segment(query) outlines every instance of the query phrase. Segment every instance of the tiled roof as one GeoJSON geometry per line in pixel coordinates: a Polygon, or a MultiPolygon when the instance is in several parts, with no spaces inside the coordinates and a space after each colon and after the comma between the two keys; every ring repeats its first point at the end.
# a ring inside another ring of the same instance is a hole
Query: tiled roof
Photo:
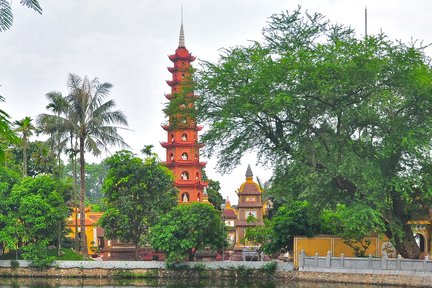
{"type": "Polygon", "coordinates": [[[260,195],[261,193],[259,189],[258,184],[257,184],[253,182],[247,182],[243,184],[239,192],[239,194],[257,195],[260,195]]]}
{"type": "Polygon", "coordinates": [[[232,209],[224,209],[223,213],[223,217],[226,219],[237,219],[237,216],[234,210],[232,209]]]}

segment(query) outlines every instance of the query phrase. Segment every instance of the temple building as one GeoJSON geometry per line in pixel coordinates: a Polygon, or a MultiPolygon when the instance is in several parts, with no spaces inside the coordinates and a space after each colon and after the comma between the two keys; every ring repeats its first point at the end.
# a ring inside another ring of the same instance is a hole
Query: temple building
{"type": "Polygon", "coordinates": [[[253,173],[249,164],[246,173],[246,180],[240,187],[237,192],[238,196],[238,201],[237,210],[238,218],[235,223],[236,231],[236,247],[249,246],[242,241],[245,235],[245,229],[249,227],[259,226],[264,225],[263,220],[263,213],[262,192],[259,184],[253,181],[253,173]]]}
{"type": "Polygon", "coordinates": [[[196,119],[189,111],[194,109],[194,102],[197,96],[194,93],[191,87],[191,64],[196,58],[189,53],[185,46],[184,28],[182,22],[180,31],[179,44],[174,54],[168,56],[173,63],[173,67],[169,67],[168,70],[172,75],[172,79],[165,82],[171,87],[171,93],[164,96],[170,101],[169,108],[165,110],[168,118],[168,123],[162,126],[167,133],[167,141],[160,144],[166,149],[166,160],[165,165],[173,172],[174,178],[174,185],[179,191],[178,199],[179,203],[199,202],[203,202],[203,196],[204,188],[208,186],[208,183],[202,180],[202,168],[207,164],[199,161],[199,150],[202,146],[198,141],[198,133],[203,127],[197,126],[196,119]],[[174,112],[166,112],[172,110],[174,104],[174,112]]]}
{"type": "Polygon", "coordinates": [[[233,248],[235,241],[236,230],[235,223],[237,219],[237,210],[232,207],[228,197],[225,201],[225,205],[223,207],[223,216],[227,231],[227,235],[229,247],[227,248],[233,248]]]}

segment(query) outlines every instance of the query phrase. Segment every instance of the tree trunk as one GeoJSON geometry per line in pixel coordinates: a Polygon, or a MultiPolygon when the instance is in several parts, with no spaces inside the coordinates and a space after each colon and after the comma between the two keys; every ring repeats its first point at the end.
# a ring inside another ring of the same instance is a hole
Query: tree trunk
{"type": "Polygon", "coordinates": [[[135,260],[140,260],[139,257],[139,251],[140,247],[139,247],[138,243],[135,243],[135,260]]]}
{"type": "Polygon", "coordinates": [[[85,167],[84,148],[85,150],[84,143],[85,139],[82,137],[80,137],[80,144],[79,142],[80,148],[79,150],[80,154],[80,193],[79,202],[80,216],[81,238],[81,246],[82,256],[85,258],[89,257],[88,256],[88,251],[85,226],[85,167]]]}
{"type": "Polygon", "coordinates": [[[58,224],[57,239],[57,256],[61,256],[61,246],[62,230],[62,223],[60,220],[58,224]]]}
{"type": "Polygon", "coordinates": [[[26,139],[23,139],[23,176],[27,176],[27,143],[26,139]]]}
{"type": "Polygon", "coordinates": [[[394,190],[390,192],[392,203],[392,218],[389,220],[393,223],[387,223],[387,229],[386,234],[389,239],[391,239],[396,249],[401,256],[405,258],[414,259],[418,259],[420,253],[420,249],[415,240],[411,226],[408,222],[410,220],[408,215],[405,214],[403,201],[400,194],[394,190]],[[392,231],[391,226],[396,224],[402,233],[398,233],[398,231],[392,231]]]}
{"type": "Polygon", "coordinates": [[[77,188],[77,162],[76,155],[73,144],[73,138],[71,135],[71,163],[73,171],[73,177],[74,181],[73,186],[73,208],[75,211],[75,227],[74,248],[77,253],[78,252],[80,251],[79,239],[78,234],[78,204],[79,200],[77,188]]]}
{"type": "Polygon", "coordinates": [[[418,259],[420,254],[420,249],[415,240],[411,227],[408,223],[404,223],[402,229],[404,234],[400,237],[397,236],[399,235],[394,235],[395,247],[398,252],[402,257],[412,259],[418,259]]]}

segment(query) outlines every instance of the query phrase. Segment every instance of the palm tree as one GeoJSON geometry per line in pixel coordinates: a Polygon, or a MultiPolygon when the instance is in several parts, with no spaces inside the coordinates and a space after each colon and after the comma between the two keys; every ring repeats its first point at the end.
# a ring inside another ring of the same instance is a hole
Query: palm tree
{"type": "Polygon", "coordinates": [[[15,131],[21,134],[21,141],[23,152],[23,176],[27,176],[27,151],[29,138],[33,135],[33,131],[37,129],[36,128],[32,123],[32,119],[28,116],[21,120],[17,120],[14,122],[15,126],[16,126],[15,131]]]}
{"type": "MultiPolygon", "coordinates": [[[[13,23],[13,16],[12,9],[11,5],[12,1],[6,0],[0,0],[0,32],[8,30],[12,25],[13,23]]],[[[34,10],[40,14],[42,14],[42,9],[38,1],[39,0],[21,0],[20,3],[24,6],[25,6],[34,10]]]]}
{"type": "Polygon", "coordinates": [[[46,108],[54,113],[54,115],[46,114],[40,114],[37,119],[38,129],[41,132],[49,135],[50,136],[47,141],[52,151],[55,151],[56,155],[58,168],[56,172],[57,175],[60,179],[62,177],[61,164],[61,152],[65,149],[68,135],[67,130],[70,125],[63,120],[61,116],[66,115],[69,108],[69,105],[67,101],[60,92],[56,91],[52,91],[48,93],[47,92],[46,96],[49,102],[46,108]]]}
{"type": "MultiPolygon", "coordinates": [[[[18,143],[18,138],[15,134],[15,133],[11,128],[11,124],[9,120],[9,115],[4,111],[0,109],[0,160],[2,161],[5,157],[5,151],[9,143],[18,143]]],[[[4,102],[4,98],[0,95],[0,102],[4,102]]]]}
{"type": "Polygon", "coordinates": [[[68,104],[67,113],[63,116],[57,116],[53,115],[49,116],[59,118],[59,128],[69,132],[71,134],[69,140],[73,137],[78,140],[78,145],[80,176],[80,189],[79,202],[81,237],[82,256],[87,257],[88,253],[85,230],[85,152],[89,152],[98,157],[104,151],[108,151],[108,145],[116,145],[127,146],[123,139],[118,133],[118,129],[124,128],[116,125],[122,125],[127,126],[126,116],[119,110],[113,111],[116,103],[112,100],[104,101],[109,94],[112,84],[108,83],[100,83],[97,78],[90,80],[86,77],[82,78],[74,74],[69,74],[67,85],[70,91],[68,96],[64,97],[68,104]]]}
{"type": "MultiPolygon", "coordinates": [[[[40,131],[51,136],[47,140],[52,150],[56,150],[59,169],[59,178],[61,178],[62,174],[60,170],[61,162],[61,152],[65,151],[69,158],[73,173],[73,195],[71,203],[73,209],[78,208],[79,202],[79,197],[77,191],[77,153],[77,141],[73,116],[71,113],[70,104],[67,99],[63,96],[61,92],[56,91],[52,91],[45,94],[49,102],[46,108],[54,114],[47,114],[43,113],[38,116],[38,124],[40,131]],[[67,145],[71,145],[68,148],[67,145]]],[[[75,214],[75,232],[74,247],[76,251],[79,251],[78,224],[78,217],[76,212],[75,214]]]]}

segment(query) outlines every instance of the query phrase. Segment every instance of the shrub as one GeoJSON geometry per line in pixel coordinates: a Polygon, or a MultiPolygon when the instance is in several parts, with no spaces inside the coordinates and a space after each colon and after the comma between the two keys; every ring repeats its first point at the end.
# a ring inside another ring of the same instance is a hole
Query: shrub
{"type": "Polygon", "coordinates": [[[277,262],[275,261],[271,261],[269,262],[268,262],[262,266],[260,270],[261,270],[267,273],[272,274],[276,271],[277,267],[277,262]]]}
{"type": "Polygon", "coordinates": [[[10,263],[12,269],[17,269],[20,265],[20,263],[16,260],[11,260],[10,263]]]}

